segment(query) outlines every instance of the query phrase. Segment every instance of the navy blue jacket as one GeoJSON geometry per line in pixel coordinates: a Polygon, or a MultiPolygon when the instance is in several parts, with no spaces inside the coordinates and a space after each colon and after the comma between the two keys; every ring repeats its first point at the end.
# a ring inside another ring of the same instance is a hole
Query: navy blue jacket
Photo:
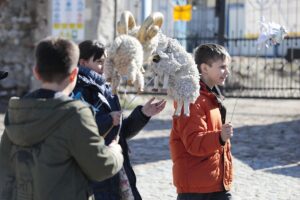
{"type": "MultiPolygon", "coordinates": [[[[131,188],[136,200],[142,199],[136,187],[136,177],[130,162],[128,152],[128,145],[126,140],[133,137],[146,125],[150,118],[144,115],[141,110],[142,106],[137,106],[127,118],[122,120],[120,133],[119,130],[120,126],[116,126],[109,130],[112,125],[112,117],[108,114],[113,111],[120,111],[121,109],[120,103],[117,95],[112,94],[110,85],[106,83],[103,76],[85,67],[79,67],[79,72],[77,82],[73,94],[73,98],[80,99],[88,103],[94,107],[96,121],[99,129],[99,134],[102,135],[109,131],[109,133],[105,138],[105,142],[108,146],[118,133],[120,136],[119,143],[122,147],[124,158],[124,163],[123,165],[129,180],[131,188]]],[[[119,181],[119,174],[116,174],[115,176],[104,181],[100,182],[92,182],[91,186],[93,187],[96,200],[120,200],[119,181]]]]}

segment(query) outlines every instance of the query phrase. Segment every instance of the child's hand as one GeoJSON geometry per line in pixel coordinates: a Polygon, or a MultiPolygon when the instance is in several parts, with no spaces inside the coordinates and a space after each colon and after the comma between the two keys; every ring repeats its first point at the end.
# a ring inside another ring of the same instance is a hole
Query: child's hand
{"type": "Polygon", "coordinates": [[[157,114],[163,110],[165,108],[166,102],[165,100],[161,100],[155,103],[153,103],[153,102],[155,98],[156,97],[151,98],[142,108],[142,110],[143,114],[149,117],[153,116],[157,114]]]}
{"type": "Polygon", "coordinates": [[[227,123],[227,124],[222,125],[221,138],[223,142],[225,142],[233,136],[233,128],[231,123],[227,123]]]}
{"type": "Polygon", "coordinates": [[[110,114],[113,120],[113,122],[112,122],[114,126],[118,126],[120,123],[122,112],[120,111],[114,111],[110,113],[109,112],[109,116],[110,114]]]}

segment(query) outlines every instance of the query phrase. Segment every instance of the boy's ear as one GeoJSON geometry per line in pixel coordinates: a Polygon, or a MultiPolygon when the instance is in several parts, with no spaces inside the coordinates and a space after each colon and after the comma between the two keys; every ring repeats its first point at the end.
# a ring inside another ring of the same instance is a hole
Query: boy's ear
{"type": "Polygon", "coordinates": [[[207,72],[208,67],[209,67],[206,63],[202,63],[200,66],[201,72],[202,74],[206,74],[207,72]]]}
{"type": "Polygon", "coordinates": [[[32,70],[33,72],[34,77],[38,80],[39,80],[40,82],[41,78],[37,69],[37,66],[34,66],[32,70]]]}
{"type": "Polygon", "coordinates": [[[76,79],[78,72],[78,67],[75,67],[72,71],[69,77],[70,82],[73,82],[75,79],[76,81],[76,79]]]}

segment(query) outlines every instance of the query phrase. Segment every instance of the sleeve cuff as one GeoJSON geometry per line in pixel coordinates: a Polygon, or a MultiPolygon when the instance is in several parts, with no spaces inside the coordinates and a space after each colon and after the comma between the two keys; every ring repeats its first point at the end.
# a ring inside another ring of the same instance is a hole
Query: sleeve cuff
{"type": "Polygon", "coordinates": [[[143,106],[139,105],[138,108],[142,116],[145,120],[149,120],[151,117],[146,116],[143,112],[142,109],[143,106]]]}

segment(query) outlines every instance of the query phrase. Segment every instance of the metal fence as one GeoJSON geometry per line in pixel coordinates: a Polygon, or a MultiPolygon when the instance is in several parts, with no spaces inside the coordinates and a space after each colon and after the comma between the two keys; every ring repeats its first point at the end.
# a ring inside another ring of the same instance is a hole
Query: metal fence
{"type": "MultiPolygon", "coordinates": [[[[226,85],[223,90],[226,96],[239,97],[272,98],[300,98],[300,48],[296,48],[300,43],[300,38],[287,38],[279,45],[267,48],[266,47],[259,49],[257,48],[256,39],[235,38],[237,39],[226,39],[223,41],[224,45],[228,50],[232,57],[232,61],[230,65],[231,74],[227,80],[226,85]],[[273,52],[277,56],[271,56],[269,52],[273,52]],[[277,52],[286,52],[280,54],[277,52]]],[[[218,43],[218,38],[177,38],[181,43],[186,45],[188,51],[192,53],[198,45],[206,43],[218,43]]]]}
{"type": "Polygon", "coordinates": [[[300,98],[300,13],[300,2],[297,0],[286,1],[276,0],[258,0],[254,1],[240,0],[231,1],[219,0],[198,0],[194,1],[193,20],[187,23],[186,37],[175,36],[186,49],[192,53],[198,45],[206,43],[216,43],[224,45],[227,49],[232,57],[232,61],[230,66],[231,74],[227,81],[223,90],[226,96],[241,97],[270,98],[300,98]],[[267,21],[281,23],[288,26],[289,35],[281,44],[267,48],[263,46],[259,49],[257,43],[257,38],[259,34],[259,22],[265,17],[267,21]]]}

